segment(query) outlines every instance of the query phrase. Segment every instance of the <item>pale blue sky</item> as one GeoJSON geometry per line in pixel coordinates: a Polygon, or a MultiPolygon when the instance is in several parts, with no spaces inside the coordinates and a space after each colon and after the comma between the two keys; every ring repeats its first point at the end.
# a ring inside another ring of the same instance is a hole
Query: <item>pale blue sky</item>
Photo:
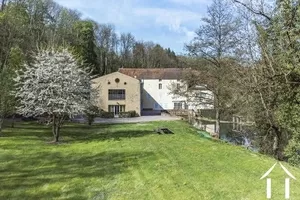
{"type": "Polygon", "coordinates": [[[86,17],[90,18],[100,23],[110,23],[114,24],[117,32],[131,32],[136,38],[136,40],[151,41],[161,44],[165,48],[169,47],[178,53],[184,53],[183,47],[185,43],[191,40],[194,36],[194,31],[200,26],[201,18],[205,15],[207,7],[211,2],[211,0],[55,0],[60,4],[66,7],[78,10],[86,17]]]}

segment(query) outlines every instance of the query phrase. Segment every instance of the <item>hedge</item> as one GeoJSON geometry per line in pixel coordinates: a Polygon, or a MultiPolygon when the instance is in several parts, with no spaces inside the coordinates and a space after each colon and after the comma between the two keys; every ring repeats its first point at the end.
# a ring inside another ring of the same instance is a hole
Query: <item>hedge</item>
{"type": "Polygon", "coordinates": [[[108,112],[102,111],[100,115],[101,118],[114,118],[114,112],[108,112]]]}
{"type": "Polygon", "coordinates": [[[139,115],[135,112],[137,111],[129,111],[127,112],[120,112],[119,115],[120,118],[127,118],[138,117],[139,115]]]}

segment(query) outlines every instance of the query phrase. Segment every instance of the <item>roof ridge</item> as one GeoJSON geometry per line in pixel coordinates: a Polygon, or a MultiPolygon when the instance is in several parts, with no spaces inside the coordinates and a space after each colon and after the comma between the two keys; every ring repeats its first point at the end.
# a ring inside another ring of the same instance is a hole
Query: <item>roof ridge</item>
{"type": "Polygon", "coordinates": [[[182,77],[183,71],[186,69],[184,68],[120,68],[118,72],[123,73],[132,77],[134,77],[140,79],[179,79],[182,77]]]}

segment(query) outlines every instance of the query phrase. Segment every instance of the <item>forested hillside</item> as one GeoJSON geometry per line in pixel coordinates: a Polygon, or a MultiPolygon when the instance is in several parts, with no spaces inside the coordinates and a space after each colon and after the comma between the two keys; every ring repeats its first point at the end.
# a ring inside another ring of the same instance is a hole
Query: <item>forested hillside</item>
{"type": "Polygon", "coordinates": [[[0,16],[0,71],[5,67],[17,67],[21,63],[31,61],[31,56],[38,48],[53,47],[67,47],[73,50],[74,54],[81,59],[83,63],[93,69],[93,74],[100,76],[118,70],[119,67],[179,67],[180,65],[177,57],[173,51],[169,49],[165,49],[158,44],[148,41],[146,42],[138,40],[130,33],[125,33],[117,34],[116,30],[113,24],[101,24],[101,19],[97,19],[97,22],[90,19],[85,19],[80,12],[63,7],[51,0],[44,1],[38,0],[2,0],[0,16]]]}

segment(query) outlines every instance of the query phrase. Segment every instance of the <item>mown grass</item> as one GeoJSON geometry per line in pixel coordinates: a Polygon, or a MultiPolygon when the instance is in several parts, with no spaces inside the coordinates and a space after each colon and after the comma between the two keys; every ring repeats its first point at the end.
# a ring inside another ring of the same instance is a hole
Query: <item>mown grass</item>
{"type": "MultiPolygon", "coordinates": [[[[172,122],[158,122],[134,124],[104,125],[95,125],[91,127],[81,124],[68,124],[62,130],[62,143],[55,145],[47,143],[51,139],[51,132],[49,128],[32,123],[17,124],[15,129],[7,128],[0,139],[0,199],[118,199],[139,200],[150,199],[159,200],[168,199],[173,200],[206,199],[223,200],[221,199],[244,200],[249,199],[254,200],[265,199],[265,180],[258,180],[276,161],[260,154],[250,152],[242,148],[223,143],[200,138],[195,129],[182,121],[172,122]],[[163,126],[169,128],[176,134],[172,135],[157,135],[152,129],[163,126]]],[[[284,199],[284,174],[278,166],[271,175],[272,179],[273,199],[284,199]]],[[[291,199],[300,199],[300,181],[291,181],[291,199]]],[[[300,179],[300,170],[284,164],[296,177],[300,179]]]]}

